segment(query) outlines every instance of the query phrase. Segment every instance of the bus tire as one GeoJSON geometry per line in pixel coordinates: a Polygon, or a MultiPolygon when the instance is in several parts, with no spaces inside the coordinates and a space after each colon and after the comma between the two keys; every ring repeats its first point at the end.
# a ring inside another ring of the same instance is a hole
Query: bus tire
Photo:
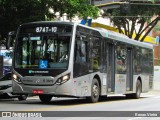
{"type": "Polygon", "coordinates": [[[28,95],[20,95],[19,97],[18,95],[18,100],[21,101],[22,101],[27,99],[28,95]]]}
{"type": "Polygon", "coordinates": [[[140,80],[137,80],[136,87],[136,93],[130,94],[126,94],[127,99],[128,98],[139,99],[141,94],[142,88],[142,86],[140,80]]]}
{"type": "Polygon", "coordinates": [[[98,102],[100,93],[100,88],[98,80],[95,78],[94,78],[92,82],[91,91],[91,95],[92,96],[88,97],[89,102],[93,103],[98,102]]]}
{"type": "Polygon", "coordinates": [[[133,98],[136,99],[140,98],[140,97],[142,90],[142,86],[140,80],[137,80],[136,87],[136,92],[137,93],[133,94],[133,98]]]}
{"type": "Polygon", "coordinates": [[[39,99],[42,101],[40,102],[47,103],[51,101],[52,97],[51,95],[39,95],[39,99]]]}

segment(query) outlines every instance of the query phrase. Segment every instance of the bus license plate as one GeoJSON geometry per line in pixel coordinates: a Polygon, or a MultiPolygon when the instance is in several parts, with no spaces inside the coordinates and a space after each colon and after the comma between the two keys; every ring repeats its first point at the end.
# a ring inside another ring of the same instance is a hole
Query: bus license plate
{"type": "Polygon", "coordinates": [[[36,94],[43,94],[45,92],[42,90],[33,90],[33,93],[36,94]]]}

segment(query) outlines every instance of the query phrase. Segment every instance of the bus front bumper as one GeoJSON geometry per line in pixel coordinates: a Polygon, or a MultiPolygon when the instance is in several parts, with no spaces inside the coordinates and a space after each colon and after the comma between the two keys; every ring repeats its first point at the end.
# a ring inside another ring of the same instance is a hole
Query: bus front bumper
{"type": "Polygon", "coordinates": [[[55,85],[57,84],[50,86],[44,86],[28,85],[20,84],[14,81],[13,82],[13,93],[16,94],[37,94],[35,95],[42,94],[46,94],[55,96],[59,95],[74,96],[75,96],[75,93],[73,92],[72,87],[70,83],[72,81],[69,81],[65,83],[60,85],[55,85]]]}

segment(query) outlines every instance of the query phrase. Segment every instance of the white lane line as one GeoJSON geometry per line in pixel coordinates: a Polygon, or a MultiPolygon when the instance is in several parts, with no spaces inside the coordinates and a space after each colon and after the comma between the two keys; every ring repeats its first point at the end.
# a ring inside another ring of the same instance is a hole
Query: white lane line
{"type": "Polygon", "coordinates": [[[128,120],[139,120],[143,118],[141,117],[136,117],[127,119],[128,120]]]}

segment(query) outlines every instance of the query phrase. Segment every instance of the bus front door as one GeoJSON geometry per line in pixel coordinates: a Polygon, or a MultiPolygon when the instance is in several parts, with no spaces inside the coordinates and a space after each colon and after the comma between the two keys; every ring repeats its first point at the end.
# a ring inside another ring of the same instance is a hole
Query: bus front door
{"type": "Polygon", "coordinates": [[[127,67],[126,65],[127,69],[126,83],[126,90],[128,91],[132,91],[132,90],[133,86],[132,88],[133,84],[133,56],[132,58],[133,54],[132,48],[127,48],[127,67]]]}
{"type": "Polygon", "coordinates": [[[115,90],[115,50],[114,45],[115,44],[107,43],[107,92],[114,92],[115,90]]]}

